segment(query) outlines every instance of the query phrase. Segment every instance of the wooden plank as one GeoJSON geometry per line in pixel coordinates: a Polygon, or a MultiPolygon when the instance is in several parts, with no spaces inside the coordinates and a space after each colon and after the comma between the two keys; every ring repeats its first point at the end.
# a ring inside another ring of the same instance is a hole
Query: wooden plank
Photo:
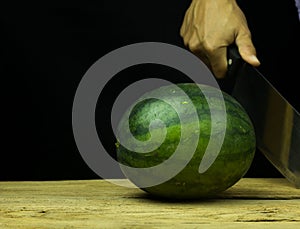
{"type": "MultiPolygon", "coordinates": [[[[267,179],[257,179],[243,178],[235,185],[214,199],[198,201],[189,201],[175,202],[155,200],[139,189],[122,187],[105,180],[22,182],[0,182],[0,228],[89,228],[170,228],[174,227],[189,228],[254,228],[300,228],[300,190],[293,187],[284,179],[279,178],[267,179]]],[[[120,182],[127,182],[125,179],[120,182]]]]}

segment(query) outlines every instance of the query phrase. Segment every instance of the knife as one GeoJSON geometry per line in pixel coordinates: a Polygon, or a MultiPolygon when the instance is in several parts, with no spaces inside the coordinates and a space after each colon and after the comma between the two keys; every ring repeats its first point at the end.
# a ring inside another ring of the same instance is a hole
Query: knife
{"type": "Polygon", "coordinates": [[[236,46],[229,46],[227,54],[228,62],[227,80],[228,80],[231,94],[245,109],[253,123],[256,135],[257,147],[264,155],[278,170],[281,174],[297,188],[300,188],[300,114],[258,70],[258,69],[245,62],[241,57],[236,46]]]}

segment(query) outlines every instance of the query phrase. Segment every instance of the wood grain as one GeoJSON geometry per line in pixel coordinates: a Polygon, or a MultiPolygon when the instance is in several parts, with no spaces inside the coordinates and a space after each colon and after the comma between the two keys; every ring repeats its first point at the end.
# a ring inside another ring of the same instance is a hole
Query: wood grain
{"type": "MultiPolygon", "coordinates": [[[[300,190],[295,188],[284,179],[279,178],[261,179],[243,178],[235,185],[214,199],[174,202],[154,199],[139,189],[120,186],[112,183],[108,180],[51,181],[37,182],[0,182],[0,228],[42,228],[161,228],[270,228],[300,228],[300,190]]],[[[125,179],[120,182],[127,183],[125,179]]]]}

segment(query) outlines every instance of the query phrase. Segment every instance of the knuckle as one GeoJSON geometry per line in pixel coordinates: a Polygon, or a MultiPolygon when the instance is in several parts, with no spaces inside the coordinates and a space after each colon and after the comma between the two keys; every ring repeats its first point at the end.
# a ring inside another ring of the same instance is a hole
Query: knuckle
{"type": "Polygon", "coordinates": [[[189,42],[189,49],[193,52],[199,52],[200,50],[199,45],[198,45],[194,42],[189,42]]]}
{"type": "Polygon", "coordinates": [[[182,25],[180,29],[180,36],[183,37],[184,37],[184,36],[186,32],[185,33],[186,29],[184,25],[182,25]]]}
{"type": "Polygon", "coordinates": [[[204,39],[202,43],[203,43],[202,45],[204,49],[205,49],[208,54],[213,54],[217,49],[218,48],[217,45],[211,42],[210,43],[210,39],[204,39]]]}

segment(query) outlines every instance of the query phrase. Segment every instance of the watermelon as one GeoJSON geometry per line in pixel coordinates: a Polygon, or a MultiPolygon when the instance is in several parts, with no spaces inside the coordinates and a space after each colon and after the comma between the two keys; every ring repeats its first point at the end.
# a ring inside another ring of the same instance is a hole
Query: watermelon
{"type": "Polygon", "coordinates": [[[254,157],[256,146],[255,133],[253,125],[248,115],[242,106],[230,95],[217,88],[203,84],[187,83],[163,86],[152,91],[141,97],[123,116],[118,126],[118,132],[123,134],[122,141],[118,138],[116,145],[117,159],[126,177],[138,186],[142,190],[156,197],[172,199],[195,199],[212,197],[232,186],[244,176],[250,167],[254,157]],[[164,175],[164,171],[136,174],[143,168],[154,168],[171,158],[177,147],[186,142],[187,146],[172,163],[181,165],[183,160],[190,157],[183,168],[176,172],[168,179],[163,182],[148,186],[141,187],[135,176],[140,176],[139,179],[144,181],[158,179],[164,175]],[[161,142],[159,146],[142,153],[139,147],[134,148],[135,141],[146,142],[152,138],[155,144],[161,142]],[[217,152],[206,152],[210,139],[219,139],[223,142],[217,152]],[[188,139],[198,133],[195,149],[191,157],[187,154],[189,147],[188,139]],[[204,155],[208,158],[212,157],[214,159],[206,171],[199,172],[199,166],[204,159],[204,155]],[[164,125],[150,125],[153,120],[160,120],[164,125]],[[175,108],[165,101],[173,101],[180,105],[175,108]],[[197,115],[197,120],[191,119],[193,111],[193,106],[197,115]],[[124,167],[136,168],[135,172],[128,172],[124,167]],[[224,119],[226,124],[219,127],[217,122],[224,119]],[[188,136],[186,141],[181,139],[183,130],[184,134],[188,136]],[[181,121],[180,113],[184,114],[185,120],[181,121]],[[212,133],[213,123],[217,130],[212,133]],[[177,93],[179,87],[184,93],[177,93]],[[158,138],[153,137],[158,132],[158,138]],[[187,105],[192,102],[192,107],[187,105]],[[128,134],[128,127],[131,134],[128,134]],[[163,99],[159,99],[160,94],[163,99]]]}

